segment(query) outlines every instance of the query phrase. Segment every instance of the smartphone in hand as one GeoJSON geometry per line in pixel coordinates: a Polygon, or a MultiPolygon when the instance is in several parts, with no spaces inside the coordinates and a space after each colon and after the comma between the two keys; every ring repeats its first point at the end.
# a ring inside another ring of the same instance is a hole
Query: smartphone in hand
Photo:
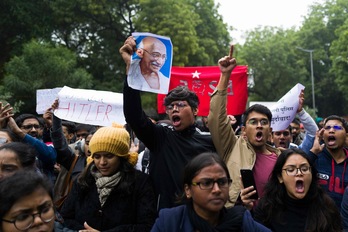
{"type": "Polygon", "coordinates": [[[258,193],[257,191],[255,182],[252,170],[248,169],[240,169],[240,174],[241,172],[242,181],[245,189],[246,188],[252,186],[254,186],[254,188],[256,191],[256,193],[254,194],[249,198],[254,199],[258,200],[257,199],[259,198],[258,193]]]}

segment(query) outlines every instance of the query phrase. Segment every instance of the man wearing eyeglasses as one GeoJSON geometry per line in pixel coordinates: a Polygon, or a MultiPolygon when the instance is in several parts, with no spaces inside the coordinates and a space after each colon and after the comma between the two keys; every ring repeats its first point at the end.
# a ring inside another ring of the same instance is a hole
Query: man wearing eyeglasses
{"type": "Polygon", "coordinates": [[[32,114],[22,114],[15,118],[14,120],[11,116],[8,121],[8,126],[11,130],[17,137],[20,141],[31,145],[34,147],[37,153],[37,166],[40,170],[43,173],[54,183],[56,178],[54,172],[54,164],[56,163],[56,159],[57,153],[53,146],[45,144],[42,140],[43,126],[40,122],[39,118],[32,114]]]}
{"type": "Polygon", "coordinates": [[[323,128],[318,131],[316,137],[313,147],[308,154],[312,160],[318,172],[319,182],[321,186],[333,199],[340,210],[341,204],[345,188],[348,184],[348,150],[345,146],[345,142],[348,135],[348,126],[346,121],[341,117],[335,115],[331,115],[324,120],[323,128]]]}
{"type": "MultiPolygon", "coordinates": [[[[262,105],[258,104],[253,105],[244,112],[242,119],[241,136],[237,136],[230,124],[230,120],[226,112],[228,87],[232,71],[237,65],[236,60],[233,56],[233,45],[231,47],[229,56],[222,57],[218,62],[221,74],[220,79],[216,88],[211,97],[209,114],[208,119],[211,135],[218,154],[221,156],[226,163],[233,181],[230,187],[229,192],[231,203],[227,203],[227,207],[233,206],[237,201],[241,188],[240,169],[248,169],[252,170],[256,186],[252,186],[245,188],[245,192],[249,198],[256,193],[256,188],[258,196],[262,197],[263,190],[280,152],[280,150],[267,144],[270,138],[272,130],[271,126],[272,114],[268,108],[262,105]]],[[[253,204],[252,199],[249,204],[253,204]]]]}
{"type": "MultiPolygon", "coordinates": [[[[187,86],[178,86],[170,91],[166,96],[164,100],[167,115],[171,125],[155,124],[151,120],[142,109],[140,91],[130,88],[125,80],[123,91],[123,109],[126,121],[137,137],[150,151],[150,157],[149,174],[153,183],[155,192],[157,198],[158,210],[164,208],[170,208],[176,206],[177,196],[181,194],[183,185],[182,180],[182,175],[184,167],[192,158],[201,153],[206,152],[214,152],[215,148],[211,139],[210,133],[200,131],[195,124],[196,117],[198,112],[199,100],[195,92],[189,90],[187,86]]],[[[130,59],[135,47],[135,41],[133,37],[129,37],[119,51],[126,64],[127,71],[131,61],[130,59]]]]}
{"type": "Polygon", "coordinates": [[[153,37],[145,37],[139,44],[136,50],[136,54],[141,59],[132,59],[128,74],[129,86],[133,88],[145,91],[149,91],[159,93],[167,93],[169,85],[169,78],[162,74],[161,69],[167,60],[167,56],[166,47],[164,43],[158,39],[153,37]]]}

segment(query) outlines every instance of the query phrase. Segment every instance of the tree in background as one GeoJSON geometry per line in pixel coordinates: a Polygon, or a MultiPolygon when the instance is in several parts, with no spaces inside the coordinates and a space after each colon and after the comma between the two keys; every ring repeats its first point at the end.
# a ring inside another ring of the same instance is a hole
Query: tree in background
{"type": "Polygon", "coordinates": [[[49,89],[66,85],[73,88],[90,88],[92,85],[92,76],[83,69],[77,67],[76,57],[75,54],[63,46],[55,47],[47,43],[33,41],[25,45],[23,49],[23,54],[20,56],[12,58],[10,62],[6,64],[6,75],[3,81],[3,86],[11,95],[11,99],[6,99],[13,105],[23,102],[26,103],[19,109],[23,112],[30,113],[35,113],[36,107],[36,89],[49,89]]]}
{"type": "MultiPolygon", "coordinates": [[[[6,0],[0,2],[0,10],[3,16],[0,20],[0,49],[2,53],[0,61],[0,89],[7,89],[5,96],[27,95],[32,97],[19,99],[26,105],[35,105],[35,88],[21,89],[16,87],[6,88],[10,85],[16,86],[14,83],[25,83],[27,70],[38,70],[35,62],[29,62],[19,70],[15,70],[15,64],[23,60],[24,55],[23,45],[32,39],[46,42],[37,44],[44,47],[52,42],[64,47],[73,52],[77,68],[85,70],[93,77],[89,82],[89,88],[108,91],[121,92],[125,74],[125,66],[117,50],[133,31],[149,32],[170,37],[174,47],[174,66],[199,66],[216,65],[218,59],[227,53],[231,39],[228,33],[234,28],[228,28],[218,13],[218,7],[213,0],[63,0],[18,0],[14,1],[6,0]],[[6,78],[4,81],[4,63],[10,61],[14,64],[6,66],[6,78]]],[[[235,54],[240,65],[247,65],[254,71],[255,85],[250,92],[250,100],[276,101],[298,82],[306,86],[306,105],[312,106],[311,89],[311,75],[309,54],[295,48],[314,49],[313,58],[317,114],[324,117],[331,114],[345,115],[348,109],[348,95],[344,89],[348,81],[347,53],[347,4],[347,0],[328,0],[323,4],[313,4],[300,29],[286,29],[271,27],[257,28],[248,33],[245,44],[235,46],[235,54]]],[[[151,113],[156,111],[156,94],[144,93],[143,104],[151,113]]],[[[54,87],[70,84],[63,74],[54,87]]],[[[56,49],[54,45],[51,49],[56,49]]]]}
{"type": "Polygon", "coordinates": [[[348,82],[347,71],[347,55],[348,51],[347,42],[347,23],[348,16],[345,12],[348,10],[347,1],[339,0],[329,0],[322,4],[315,4],[311,6],[309,14],[304,20],[303,24],[297,31],[296,29],[284,30],[280,28],[259,27],[252,31],[248,32],[246,42],[240,49],[240,54],[247,65],[253,69],[254,73],[255,85],[250,93],[250,99],[254,100],[275,101],[282,97],[294,84],[299,82],[306,86],[306,94],[305,105],[312,107],[312,103],[310,53],[301,51],[299,48],[313,50],[313,64],[316,107],[316,115],[324,117],[334,114],[341,115],[345,115],[348,110],[347,104],[348,96],[345,87],[348,82]]]}
{"type": "Polygon", "coordinates": [[[9,61],[12,57],[21,53],[22,45],[34,38],[44,38],[49,39],[52,28],[51,14],[52,12],[46,1],[28,0],[18,0],[14,1],[10,0],[0,0],[0,49],[1,53],[0,60],[0,81],[4,76],[4,64],[9,61]]]}

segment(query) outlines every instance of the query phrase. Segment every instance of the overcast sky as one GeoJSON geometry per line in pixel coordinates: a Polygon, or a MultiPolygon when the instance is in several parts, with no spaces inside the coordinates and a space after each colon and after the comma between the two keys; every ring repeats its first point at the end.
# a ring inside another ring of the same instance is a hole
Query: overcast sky
{"type": "Polygon", "coordinates": [[[215,0],[216,3],[220,3],[219,11],[223,18],[224,22],[236,29],[231,35],[234,39],[233,43],[243,43],[242,35],[244,31],[253,29],[260,25],[263,26],[277,26],[285,28],[289,28],[293,26],[301,26],[303,19],[303,17],[308,15],[309,6],[316,2],[322,3],[324,0],[237,0],[215,0]]]}

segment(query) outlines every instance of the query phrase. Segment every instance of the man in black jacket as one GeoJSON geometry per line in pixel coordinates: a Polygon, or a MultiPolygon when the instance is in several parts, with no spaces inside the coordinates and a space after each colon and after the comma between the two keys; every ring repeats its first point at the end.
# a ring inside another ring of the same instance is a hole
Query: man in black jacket
{"type": "MultiPolygon", "coordinates": [[[[125,79],[123,92],[124,106],[124,113],[126,121],[138,137],[150,151],[150,160],[149,173],[154,184],[155,192],[157,196],[158,210],[162,208],[167,208],[175,206],[176,196],[181,195],[183,187],[181,178],[183,174],[183,169],[187,162],[195,156],[203,152],[210,151],[216,151],[209,132],[202,132],[195,126],[195,121],[198,111],[199,100],[196,94],[185,86],[179,86],[170,91],[167,95],[164,101],[166,112],[172,124],[168,126],[159,125],[152,122],[142,109],[140,91],[130,88],[125,79]]],[[[120,52],[127,66],[127,72],[129,67],[131,56],[136,47],[136,43],[134,37],[129,37],[120,49],[120,52]]]]}

